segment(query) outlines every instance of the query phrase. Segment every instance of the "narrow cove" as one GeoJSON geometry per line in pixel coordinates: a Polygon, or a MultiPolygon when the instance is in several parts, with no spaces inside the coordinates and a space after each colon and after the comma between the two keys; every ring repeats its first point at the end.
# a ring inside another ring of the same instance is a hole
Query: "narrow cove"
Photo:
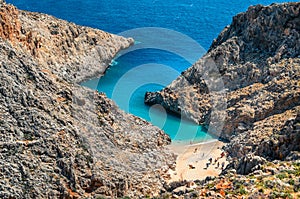
{"type": "Polygon", "coordinates": [[[105,93],[110,98],[115,101],[118,106],[123,110],[127,112],[142,118],[148,121],[162,129],[171,137],[173,143],[178,144],[197,143],[210,141],[214,139],[211,135],[207,134],[205,128],[166,111],[160,105],[155,105],[150,107],[144,104],[144,96],[147,91],[156,91],[160,90],[176,79],[179,74],[190,66],[190,63],[183,58],[170,52],[154,49],[140,49],[122,55],[122,53],[114,60],[104,76],[100,78],[95,78],[82,83],[82,85],[105,93]]]}
{"type": "MultiPolygon", "coordinates": [[[[208,49],[213,39],[216,38],[226,25],[230,24],[233,16],[240,12],[245,11],[251,5],[261,4],[268,5],[274,2],[270,0],[256,1],[258,0],[234,1],[209,0],[193,1],[195,0],[180,1],[158,1],[146,0],[127,2],[129,1],[99,1],[91,0],[81,1],[77,0],[57,1],[36,1],[14,0],[7,0],[8,3],[12,3],[21,9],[47,13],[66,20],[82,25],[101,29],[115,34],[136,28],[147,27],[161,27],[180,32],[192,38],[205,48],[208,49]],[[77,13],[81,13],[79,17],[77,13]]],[[[160,111],[156,111],[152,108],[145,106],[143,102],[145,91],[156,91],[167,85],[167,83],[162,85],[153,83],[144,85],[138,85],[145,76],[139,77],[136,75],[123,86],[123,92],[127,90],[128,84],[139,86],[130,97],[129,104],[127,97],[124,102],[119,96],[112,96],[116,84],[121,77],[130,70],[141,64],[146,64],[151,68],[151,63],[167,65],[177,71],[177,75],[165,74],[162,70],[159,77],[166,77],[165,80],[170,82],[178,76],[180,72],[184,70],[192,64],[190,59],[188,63],[181,58],[173,54],[157,50],[147,49],[138,51],[123,55],[116,59],[114,64],[101,79],[94,79],[83,83],[82,85],[104,92],[118,104],[121,109],[150,121],[155,125],[163,129],[170,135],[174,142],[182,140],[188,142],[195,137],[199,141],[205,141],[211,139],[202,128],[169,114],[160,111]]],[[[122,87],[121,83],[118,91],[121,95],[122,87]]],[[[177,46],[180,40],[174,40],[177,46]]],[[[188,53],[195,53],[193,49],[186,49],[192,51],[188,53]]],[[[285,2],[282,0],[277,0],[278,3],[285,2]]],[[[199,55],[194,61],[198,60],[201,56],[199,55]]],[[[161,67],[165,69],[168,67],[161,67]]]]}

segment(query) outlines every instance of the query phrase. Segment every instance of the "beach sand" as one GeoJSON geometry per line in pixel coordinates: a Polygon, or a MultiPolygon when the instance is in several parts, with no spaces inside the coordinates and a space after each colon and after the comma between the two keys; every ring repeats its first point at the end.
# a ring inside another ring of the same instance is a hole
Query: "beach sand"
{"type": "Polygon", "coordinates": [[[202,180],[209,176],[216,176],[220,174],[222,170],[221,171],[221,166],[224,161],[224,169],[228,163],[225,156],[221,158],[221,153],[223,152],[222,147],[226,144],[220,141],[216,140],[210,142],[195,144],[185,145],[173,144],[168,147],[174,152],[174,153],[178,155],[176,163],[176,167],[175,171],[169,169],[169,173],[171,178],[169,182],[184,180],[190,181],[195,180],[202,180]],[[212,165],[211,163],[207,169],[207,164],[212,157],[212,165]],[[215,163],[215,159],[220,158],[217,162],[219,162],[219,167],[217,167],[217,163],[215,163]]]}

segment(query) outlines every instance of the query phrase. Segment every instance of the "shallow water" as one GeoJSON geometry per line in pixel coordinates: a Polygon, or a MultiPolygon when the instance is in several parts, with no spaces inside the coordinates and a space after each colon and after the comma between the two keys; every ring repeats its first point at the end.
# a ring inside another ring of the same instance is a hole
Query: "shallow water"
{"type": "Polygon", "coordinates": [[[138,34],[142,31],[126,32],[121,35],[134,37],[137,43],[132,49],[136,47],[140,50],[121,52],[119,57],[115,59],[112,65],[103,78],[88,81],[82,84],[106,93],[111,98],[124,110],[141,117],[164,129],[174,141],[201,141],[212,140],[211,136],[207,135],[202,127],[165,112],[161,107],[150,108],[143,103],[145,91],[157,91],[167,85],[201,56],[209,47],[212,41],[226,25],[230,24],[232,17],[238,13],[246,10],[248,6],[258,4],[270,4],[273,0],[264,0],[258,1],[254,0],[232,1],[210,0],[179,0],[175,1],[167,0],[162,1],[156,0],[141,0],[137,1],[129,0],[114,1],[102,0],[67,0],[63,1],[47,0],[40,1],[16,0],[7,0],[7,2],[12,3],[21,9],[47,13],[79,24],[93,27],[117,34],[134,28],[151,27],[161,27],[180,32],[188,38],[182,39],[176,32],[154,31],[147,29],[148,34],[138,34]],[[195,41],[199,46],[193,46],[195,41]]]}
{"type": "Polygon", "coordinates": [[[210,135],[206,134],[204,128],[189,121],[181,118],[173,114],[169,114],[161,107],[157,105],[151,107],[144,105],[144,96],[146,91],[155,91],[160,90],[165,86],[172,82],[180,73],[179,72],[187,68],[190,64],[182,58],[168,52],[151,49],[147,49],[142,52],[135,51],[127,54],[116,59],[117,63],[113,66],[109,68],[105,76],[100,79],[95,79],[82,83],[82,85],[104,92],[118,104],[125,111],[146,119],[167,132],[173,141],[178,142],[202,142],[213,139],[210,135]],[[143,63],[144,59],[136,62],[137,56],[141,56],[145,57],[149,57],[147,64],[143,63]],[[170,64],[178,63],[178,71],[175,70],[171,67],[166,67],[170,64]],[[151,58],[155,57],[154,63],[151,63],[151,58]],[[150,56],[153,52],[157,56],[150,56]],[[162,57],[170,57],[169,59],[165,59],[162,57]]]}

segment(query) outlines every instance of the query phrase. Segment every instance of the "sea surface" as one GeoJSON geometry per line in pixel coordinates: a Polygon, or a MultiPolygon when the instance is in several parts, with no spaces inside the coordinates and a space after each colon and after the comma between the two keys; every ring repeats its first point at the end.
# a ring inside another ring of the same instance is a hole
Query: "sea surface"
{"type": "MultiPolygon", "coordinates": [[[[170,83],[183,71],[202,56],[225,26],[230,24],[234,15],[247,10],[248,6],[259,4],[267,5],[274,2],[270,0],[238,0],[234,1],[208,0],[134,0],[67,0],[63,1],[51,0],[7,0],[8,3],[12,3],[20,9],[46,13],[82,25],[101,29],[113,33],[133,37],[136,42],[135,46],[126,51],[121,52],[113,61],[105,76],[100,79],[96,78],[81,84],[83,85],[104,92],[111,98],[125,111],[141,117],[151,122],[155,125],[165,130],[170,136],[174,142],[203,142],[217,138],[207,134],[204,128],[172,114],[168,113],[160,106],[147,107],[143,102],[146,91],[158,91],[170,83]]],[[[277,3],[284,2],[276,0],[277,3]]]]}

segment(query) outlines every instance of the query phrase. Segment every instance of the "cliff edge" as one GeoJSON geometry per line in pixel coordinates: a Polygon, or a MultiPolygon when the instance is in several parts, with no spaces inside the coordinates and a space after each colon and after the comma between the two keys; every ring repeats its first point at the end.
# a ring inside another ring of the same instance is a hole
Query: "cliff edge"
{"type": "Polygon", "coordinates": [[[156,92],[147,92],[145,96],[145,103],[150,105],[155,104],[160,104],[167,109],[190,119],[199,124],[206,126],[209,132],[229,141],[225,149],[229,155],[228,159],[230,163],[219,177],[208,177],[203,181],[196,181],[191,189],[191,183],[182,182],[170,185],[169,193],[188,198],[298,198],[300,189],[299,173],[300,169],[300,94],[300,2],[295,3],[273,4],[269,6],[251,6],[245,13],[241,13],[234,17],[231,25],[227,26],[214,41],[206,54],[163,90],[156,92]]]}
{"type": "Polygon", "coordinates": [[[236,152],[231,151],[235,156],[240,157],[251,152],[269,157],[283,159],[288,156],[291,151],[300,149],[297,143],[291,149],[275,150],[277,152],[270,152],[282,145],[277,142],[278,138],[273,138],[284,126],[288,121],[293,120],[299,115],[300,97],[300,19],[300,3],[287,3],[283,4],[273,4],[269,6],[252,6],[245,12],[234,17],[231,25],[226,27],[214,41],[209,50],[204,56],[163,90],[155,93],[146,93],[145,104],[160,104],[169,110],[185,116],[198,123],[208,127],[223,122],[223,127],[209,132],[232,142],[239,137],[246,136],[248,144],[236,144],[236,152]],[[257,148],[265,146],[268,153],[264,153],[257,148]],[[249,134],[255,135],[251,144],[249,134]]]}
{"type": "Polygon", "coordinates": [[[121,50],[130,46],[134,40],[114,35],[95,29],[79,26],[44,14],[22,11],[1,1],[0,12],[0,149],[0,198],[86,198],[109,197],[114,198],[126,196],[135,197],[151,196],[159,193],[163,189],[164,173],[174,162],[174,157],[164,146],[170,143],[170,138],[159,129],[141,119],[123,112],[109,99],[105,95],[80,86],[75,83],[92,76],[99,75],[103,73],[114,56],[121,50]]]}

